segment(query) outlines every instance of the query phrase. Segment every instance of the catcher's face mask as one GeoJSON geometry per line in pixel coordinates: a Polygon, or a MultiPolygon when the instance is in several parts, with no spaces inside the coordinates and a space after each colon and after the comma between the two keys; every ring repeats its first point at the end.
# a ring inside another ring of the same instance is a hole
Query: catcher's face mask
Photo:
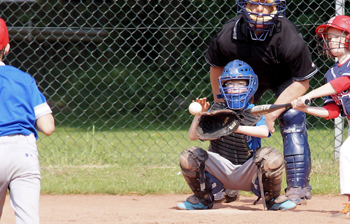
{"type": "Polygon", "coordinates": [[[224,83],[223,86],[224,86],[226,90],[226,94],[235,94],[247,92],[248,80],[241,80],[237,79],[239,80],[230,80],[224,83]]]}
{"type": "Polygon", "coordinates": [[[227,105],[230,109],[239,110],[244,109],[247,105],[252,96],[254,95],[258,87],[258,78],[251,67],[246,63],[240,60],[236,60],[227,64],[224,69],[222,74],[219,78],[219,84],[221,95],[221,97],[225,99],[227,105]]]}

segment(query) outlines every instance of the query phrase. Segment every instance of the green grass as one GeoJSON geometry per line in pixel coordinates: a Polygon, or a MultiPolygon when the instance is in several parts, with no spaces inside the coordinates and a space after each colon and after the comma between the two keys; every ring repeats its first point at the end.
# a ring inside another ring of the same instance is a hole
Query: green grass
{"type": "MultiPolygon", "coordinates": [[[[207,148],[209,142],[189,142],[187,135],[187,130],[164,130],[130,131],[98,132],[93,127],[88,130],[68,129],[58,128],[52,136],[48,137],[40,136],[42,138],[38,142],[42,176],[42,194],[137,194],[142,195],[149,194],[192,193],[181,175],[178,163],[179,156],[183,149],[196,145],[207,148]]],[[[309,130],[309,142],[312,153],[312,164],[311,181],[313,194],[339,194],[339,187],[338,160],[334,160],[333,139],[331,130],[309,130]]],[[[263,141],[263,145],[270,145],[282,152],[281,136],[277,131],[272,137],[263,141]]],[[[284,179],[283,188],[287,185],[284,179]]],[[[252,193],[244,193],[250,195],[252,193]]]]}
{"type": "MultiPolygon", "coordinates": [[[[125,195],[133,194],[144,195],[148,194],[191,193],[191,192],[181,174],[178,166],[142,165],[134,165],[128,166],[120,166],[116,165],[100,166],[66,166],[42,167],[42,194],[112,194],[125,195]]],[[[324,162],[314,161],[311,176],[312,191],[314,195],[337,194],[340,192],[339,185],[338,164],[334,162],[324,162]]],[[[282,189],[286,188],[286,183],[284,179],[282,189]]],[[[250,193],[245,193],[245,195],[253,195],[250,193]]]]}
{"type": "Polygon", "coordinates": [[[170,166],[135,165],[129,166],[120,166],[116,165],[102,166],[77,166],[49,167],[42,168],[42,193],[49,194],[93,194],[97,193],[102,194],[141,194],[139,195],[152,194],[181,193],[188,193],[189,190],[182,176],[178,174],[179,169],[176,165],[170,166]]]}

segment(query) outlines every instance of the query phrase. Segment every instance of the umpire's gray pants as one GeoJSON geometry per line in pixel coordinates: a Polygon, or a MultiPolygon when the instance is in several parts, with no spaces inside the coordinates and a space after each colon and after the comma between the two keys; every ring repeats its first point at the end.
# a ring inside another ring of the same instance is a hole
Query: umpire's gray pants
{"type": "Polygon", "coordinates": [[[16,219],[16,224],[35,224],[39,223],[39,209],[40,187],[40,183],[41,179],[36,142],[34,135],[25,136],[23,135],[12,135],[0,137],[0,217],[1,217],[8,188],[10,193],[11,205],[14,210],[16,219]]]}
{"type": "Polygon", "coordinates": [[[254,163],[252,157],[242,165],[234,165],[228,160],[220,156],[219,154],[208,151],[209,157],[207,161],[206,159],[205,166],[205,170],[219,179],[226,189],[235,190],[252,191],[253,183],[255,182],[257,171],[257,165],[254,163]]]}

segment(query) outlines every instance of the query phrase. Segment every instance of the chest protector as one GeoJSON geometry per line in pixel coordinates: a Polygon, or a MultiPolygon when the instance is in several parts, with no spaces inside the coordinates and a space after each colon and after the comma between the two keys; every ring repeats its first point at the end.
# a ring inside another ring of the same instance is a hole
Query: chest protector
{"type": "MultiPolygon", "coordinates": [[[[231,163],[239,165],[243,164],[249,159],[253,156],[253,150],[249,146],[247,140],[246,135],[235,133],[229,134],[231,135],[221,137],[218,139],[210,141],[209,151],[217,153],[231,162],[231,163]]],[[[244,117],[241,122],[241,125],[248,126],[253,126],[260,120],[262,116],[254,116],[249,113],[242,111],[235,111],[239,114],[244,115],[241,117],[244,117]]],[[[225,105],[221,103],[216,103],[212,106],[211,110],[221,109],[225,105]]]]}

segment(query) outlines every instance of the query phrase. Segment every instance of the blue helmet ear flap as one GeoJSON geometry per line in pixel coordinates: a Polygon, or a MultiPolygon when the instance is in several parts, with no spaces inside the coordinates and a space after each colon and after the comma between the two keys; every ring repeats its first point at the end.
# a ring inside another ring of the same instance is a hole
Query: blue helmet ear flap
{"type": "Polygon", "coordinates": [[[221,76],[219,78],[219,86],[221,94],[220,95],[224,98],[226,103],[229,108],[236,110],[244,109],[257,90],[258,86],[258,77],[254,72],[250,65],[240,60],[234,60],[229,63],[225,66],[221,76]],[[243,80],[247,81],[247,86],[239,87],[239,89],[230,87],[226,87],[225,83],[231,80],[243,80]]]}

